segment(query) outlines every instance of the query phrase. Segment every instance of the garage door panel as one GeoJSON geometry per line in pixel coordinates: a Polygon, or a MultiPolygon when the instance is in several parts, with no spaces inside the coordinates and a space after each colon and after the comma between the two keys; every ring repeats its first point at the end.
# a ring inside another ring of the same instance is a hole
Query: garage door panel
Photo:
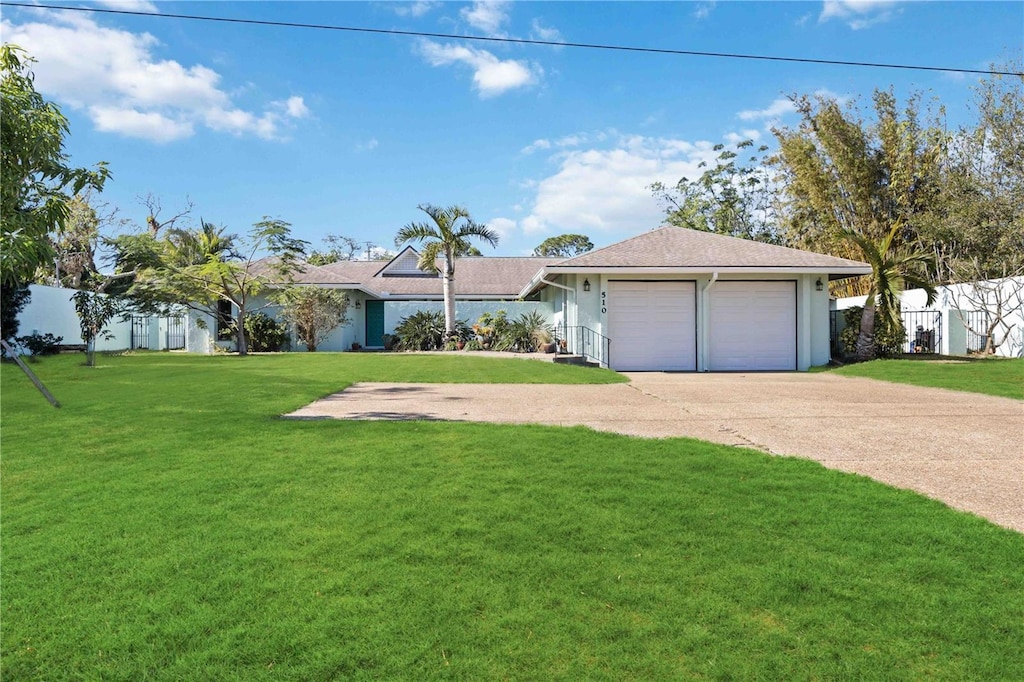
{"type": "Polygon", "coordinates": [[[611,367],[616,370],[631,371],[661,370],[692,371],[696,369],[695,341],[696,337],[695,286],[693,282],[613,282],[608,285],[608,335],[611,340],[611,367]]]}
{"type": "Polygon", "coordinates": [[[792,281],[772,282],[718,282],[712,287],[709,298],[709,369],[714,370],[796,370],[796,283],[792,281]]]}

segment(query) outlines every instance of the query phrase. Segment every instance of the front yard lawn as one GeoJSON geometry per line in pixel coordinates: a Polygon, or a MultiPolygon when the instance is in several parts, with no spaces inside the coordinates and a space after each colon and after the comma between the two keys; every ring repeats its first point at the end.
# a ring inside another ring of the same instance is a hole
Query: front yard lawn
{"type": "Polygon", "coordinates": [[[958,360],[950,358],[941,360],[879,360],[849,365],[833,370],[837,374],[862,377],[885,381],[987,394],[1024,400],[1024,359],[987,358],[958,360]]]}
{"type": "Polygon", "coordinates": [[[609,679],[1024,679],[1024,536],[920,496],[804,461],[684,439],[644,440],[576,428],[424,422],[285,421],[277,416],[357,381],[618,381],[614,373],[515,360],[437,356],[296,355],[204,358],[155,354],[101,359],[99,369],[87,369],[73,356],[46,359],[33,366],[65,406],[54,411],[13,365],[0,366],[2,383],[1,674],[4,680],[609,679]]]}

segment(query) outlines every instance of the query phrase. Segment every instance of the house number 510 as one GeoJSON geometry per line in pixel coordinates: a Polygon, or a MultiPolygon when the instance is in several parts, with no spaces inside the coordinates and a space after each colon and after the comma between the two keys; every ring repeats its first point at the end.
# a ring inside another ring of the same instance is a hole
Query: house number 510
{"type": "Polygon", "coordinates": [[[601,314],[607,313],[607,304],[606,291],[601,291],[601,314]]]}

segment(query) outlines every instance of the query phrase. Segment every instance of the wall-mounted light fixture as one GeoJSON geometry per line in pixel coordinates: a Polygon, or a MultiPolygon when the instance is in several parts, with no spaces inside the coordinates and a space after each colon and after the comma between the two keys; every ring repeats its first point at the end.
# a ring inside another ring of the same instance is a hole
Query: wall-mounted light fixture
{"type": "Polygon", "coordinates": [[[357,300],[355,303],[355,309],[361,309],[361,301],[357,300]]]}
{"type": "Polygon", "coordinates": [[[821,278],[819,277],[815,283],[816,291],[823,291],[823,283],[821,278]]]}
{"type": "Polygon", "coordinates": [[[585,279],[583,285],[583,289],[585,292],[589,292],[591,290],[591,286],[589,280],[590,279],[585,279]]]}

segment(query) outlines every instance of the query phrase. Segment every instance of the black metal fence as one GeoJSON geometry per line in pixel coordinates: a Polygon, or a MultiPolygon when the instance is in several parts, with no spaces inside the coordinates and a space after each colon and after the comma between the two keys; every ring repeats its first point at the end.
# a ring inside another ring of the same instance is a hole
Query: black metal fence
{"type": "Polygon", "coordinates": [[[844,311],[838,310],[829,310],[830,350],[831,358],[838,360],[842,359],[845,355],[845,351],[839,337],[840,332],[843,327],[844,318],[843,315],[844,311]]]}
{"type": "Polygon", "coordinates": [[[904,353],[940,353],[942,337],[942,312],[934,310],[924,310],[910,311],[906,310],[900,312],[906,333],[906,337],[904,349],[904,353]]]}
{"type": "Polygon", "coordinates": [[[143,317],[133,316],[131,319],[131,349],[150,349],[149,338],[149,330],[150,326],[148,317],[143,317]]]}
{"type": "Polygon", "coordinates": [[[560,351],[582,356],[588,361],[596,363],[602,367],[608,367],[610,356],[610,339],[585,326],[572,326],[560,325],[556,327],[555,333],[560,345],[560,351]]]}
{"type": "Polygon", "coordinates": [[[988,341],[988,337],[985,332],[988,328],[990,320],[988,312],[983,310],[977,310],[975,311],[960,311],[952,314],[959,315],[964,324],[966,337],[966,350],[970,353],[976,353],[984,350],[988,341]]]}
{"type": "Polygon", "coordinates": [[[186,326],[184,317],[167,317],[166,346],[166,350],[178,350],[185,349],[186,345],[186,326]]]}

